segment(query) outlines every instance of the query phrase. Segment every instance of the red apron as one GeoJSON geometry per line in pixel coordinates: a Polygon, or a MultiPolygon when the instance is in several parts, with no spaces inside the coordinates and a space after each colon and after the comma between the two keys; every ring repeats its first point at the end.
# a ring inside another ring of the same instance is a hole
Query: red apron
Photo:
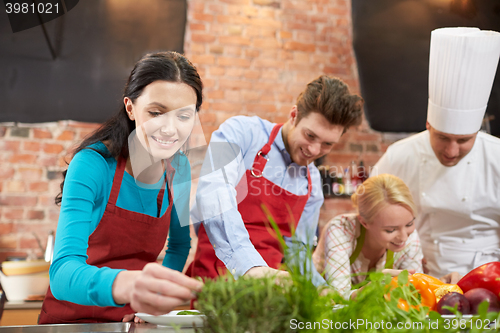
{"type": "MultiPolygon", "coordinates": [[[[168,235],[173,199],[173,195],[167,190],[169,205],[164,215],[158,218],[120,208],[116,204],[122,181],[126,163],[126,159],[120,158],[118,162],[109,199],[103,216],[95,230],[89,237],[87,255],[88,255],[87,264],[99,267],[109,267],[115,269],[140,270],[148,263],[156,261],[165,244],[168,235]]],[[[60,301],[54,298],[49,287],[39,317],[39,324],[45,324],[76,323],[80,322],[91,323],[122,321],[124,315],[136,312],[128,304],[123,307],[109,307],[85,306],[65,301],[60,301]]],[[[163,186],[157,197],[158,215],[160,216],[164,193],[163,186]]],[[[170,186],[175,171],[169,164],[167,168],[168,182],[170,186]]]]}
{"type": "MultiPolygon", "coordinates": [[[[264,156],[268,154],[282,124],[276,124],[273,129],[268,142],[256,155],[252,168],[246,171],[246,176],[239,183],[236,188],[237,193],[243,193],[247,191],[237,190],[245,186],[249,190],[246,196],[238,205],[238,210],[244,222],[251,241],[255,248],[271,268],[278,269],[283,261],[284,254],[276,235],[269,224],[267,216],[263,211],[261,205],[265,205],[277,224],[282,235],[291,237],[291,224],[296,227],[312,190],[311,180],[308,167],[307,169],[308,191],[307,195],[296,195],[282,188],[263,177],[263,171],[268,159],[264,156]],[[244,184],[246,178],[247,184],[244,184]]],[[[224,275],[227,270],[224,264],[217,257],[203,225],[201,225],[198,234],[198,244],[194,260],[186,274],[192,276],[199,276],[203,278],[214,278],[220,275],[224,275]]]]}

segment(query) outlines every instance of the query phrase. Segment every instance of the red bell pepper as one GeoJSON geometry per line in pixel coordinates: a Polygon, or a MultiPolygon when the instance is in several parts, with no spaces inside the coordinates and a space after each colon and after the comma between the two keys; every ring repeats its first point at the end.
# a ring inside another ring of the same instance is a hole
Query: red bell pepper
{"type": "Polygon", "coordinates": [[[457,284],[462,289],[464,293],[472,289],[477,288],[484,288],[489,290],[495,294],[500,300],[500,262],[491,262],[480,266],[476,268],[471,271],[460,280],[457,284]]]}

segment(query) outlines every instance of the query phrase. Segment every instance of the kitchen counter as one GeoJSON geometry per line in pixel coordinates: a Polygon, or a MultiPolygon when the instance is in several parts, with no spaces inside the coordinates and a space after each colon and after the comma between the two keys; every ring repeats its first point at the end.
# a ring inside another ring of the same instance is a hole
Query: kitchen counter
{"type": "Polygon", "coordinates": [[[0,327],[0,333],[64,333],[68,332],[85,333],[97,333],[106,332],[119,333],[123,332],[132,333],[167,333],[172,332],[191,333],[195,333],[194,328],[181,328],[177,329],[166,326],[159,326],[151,324],[121,323],[101,323],[99,324],[71,324],[49,325],[20,326],[0,327]]]}

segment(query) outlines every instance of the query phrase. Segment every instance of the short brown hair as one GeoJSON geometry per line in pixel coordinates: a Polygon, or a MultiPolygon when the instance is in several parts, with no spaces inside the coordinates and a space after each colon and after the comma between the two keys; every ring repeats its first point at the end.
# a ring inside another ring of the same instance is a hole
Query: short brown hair
{"type": "Polygon", "coordinates": [[[352,126],[358,125],[361,121],[362,113],[363,99],[359,96],[354,94],[350,94],[348,86],[341,80],[336,78],[323,75],[309,83],[304,91],[298,96],[296,104],[298,111],[297,122],[303,118],[308,116],[311,112],[316,112],[322,114],[331,124],[344,126],[346,129],[352,126]]]}

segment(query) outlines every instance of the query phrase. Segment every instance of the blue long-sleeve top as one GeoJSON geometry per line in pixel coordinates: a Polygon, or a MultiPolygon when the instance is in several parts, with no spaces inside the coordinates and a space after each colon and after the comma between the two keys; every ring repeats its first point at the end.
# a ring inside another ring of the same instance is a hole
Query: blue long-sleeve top
{"type": "MultiPolygon", "coordinates": [[[[191,210],[192,222],[202,221],[217,256],[237,279],[252,267],[268,265],[252,244],[238,208],[237,198],[235,189],[247,170],[251,168],[256,155],[267,142],[275,124],[257,117],[236,116],[225,121],[217,131],[213,132],[198,184],[195,202],[191,210]]],[[[312,191],[299,220],[295,232],[295,238],[284,237],[290,251],[286,256],[287,263],[293,262],[302,268],[306,267],[315,285],[324,285],[325,281],[311,263],[311,257],[306,248],[311,249],[318,224],[320,208],[324,201],[319,170],[312,163],[307,166],[311,174],[312,191]]],[[[286,149],[280,129],[268,155],[269,159],[263,171],[263,176],[275,184],[296,195],[306,195],[308,191],[307,170],[294,163],[286,149]]],[[[200,228],[197,223],[194,228],[200,228]]]]}
{"type": "MultiPolygon", "coordinates": [[[[95,150],[110,154],[103,142],[99,142],[89,147],[94,149],[84,149],[77,153],[69,164],[64,184],[60,213],[55,242],[53,261],[50,268],[50,287],[55,298],[83,305],[104,306],[121,306],[114,302],[112,295],[112,285],[117,274],[123,270],[104,267],[100,268],[86,264],[89,237],[98,225],[104,213],[110,194],[117,163],[113,157],[104,157],[95,150]]],[[[189,200],[191,184],[190,164],[184,154],[177,154],[171,164],[176,170],[173,181],[174,205],[172,210],[168,241],[168,245],[163,262],[165,266],[182,272],[190,249],[189,214],[189,200]]],[[[163,178],[156,184],[136,184],[136,180],[125,171],[116,205],[121,208],[157,217],[157,197],[163,182],[163,178]]],[[[163,216],[169,205],[166,192],[163,199],[161,215],[163,216]]]]}

